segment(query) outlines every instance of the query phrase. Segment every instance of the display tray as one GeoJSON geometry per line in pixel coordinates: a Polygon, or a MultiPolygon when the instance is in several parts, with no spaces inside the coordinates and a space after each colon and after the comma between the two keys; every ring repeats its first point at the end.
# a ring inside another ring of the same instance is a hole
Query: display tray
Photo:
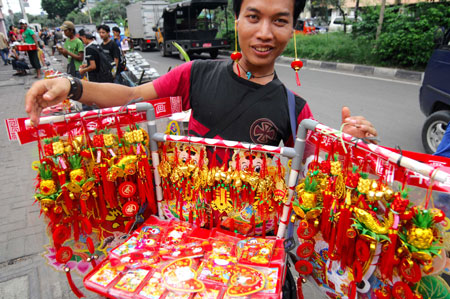
{"type": "Polygon", "coordinates": [[[284,283],[285,261],[286,257],[283,246],[283,239],[252,237],[247,237],[217,228],[210,230],[203,229],[185,222],[161,220],[152,216],[125,241],[109,252],[108,257],[87,274],[83,281],[87,289],[109,298],[187,298],[191,299],[200,298],[263,298],[272,299],[281,298],[281,287],[284,283]]]}
{"type": "Polygon", "coordinates": [[[19,51],[28,51],[37,50],[37,46],[34,44],[21,44],[23,45],[18,45],[17,48],[19,51]]]}

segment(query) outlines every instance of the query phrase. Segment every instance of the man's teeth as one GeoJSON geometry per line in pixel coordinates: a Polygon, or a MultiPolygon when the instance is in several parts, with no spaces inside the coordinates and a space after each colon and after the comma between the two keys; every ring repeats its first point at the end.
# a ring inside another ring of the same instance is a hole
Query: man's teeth
{"type": "Polygon", "coordinates": [[[269,51],[271,49],[268,47],[263,48],[261,47],[258,47],[254,48],[258,51],[263,52],[269,51]]]}

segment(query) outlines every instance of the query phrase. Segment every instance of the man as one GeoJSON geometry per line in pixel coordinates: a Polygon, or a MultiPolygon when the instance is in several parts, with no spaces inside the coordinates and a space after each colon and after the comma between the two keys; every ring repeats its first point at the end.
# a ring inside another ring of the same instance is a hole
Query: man
{"type": "MultiPolygon", "coordinates": [[[[19,19],[19,24],[22,30],[23,30],[22,37],[26,44],[36,44],[37,49],[40,47],[39,44],[38,39],[34,31],[28,27],[28,23],[25,19],[21,19],[20,21],[19,19]]],[[[35,78],[41,78],[41,67],[38,55],[38,50],[30,50],[32,51],[28,51],[28,55],[30,60],[30,62],[33,68],[36,69],[36,74],[35,78]]]]}
{"type": "Polygon", "coordinates": [[[80,74],[82,77],[86,74],[90,82],[102,82],[99,77],[99,73],[100,59],[99,54],[97,48],[98,46],[96,42],[93,34],[89,31],[85,29],[81,29],[79,32],[80,39],[82,40],[85,46],[84,51],[85,51],[84,55],[86,63],[81,65],[80,70],[80,74]]]}
{"type": "Polygon", "coordinates": [[[14,25],[10,25],[9,28],[8,36],[10,44],[11,43],[13,43],[17,41],[18,39],[17,32],[16,34],[17,29],[14,25]]]}
{"type": "Polygon", "coordinates": [[[116,43],[112,40],[110,38],[110,27],[107,25],[103,25],[98,26],[98,31],[102,40],[102,44],[100,45],[106,55],[109,55],[114,62],[113,75],[115,82],[119,77],[120,71],[121,71],[119,66],[120,54],[120,50],[116,43]]]}
{"type": "Polygon", "coordinates": [[[17,41],[13,43],[12,42],[11,49],[9,56],[11,60],[13,69],[17,71],[16,72],[13,76],[23,76],[27,75],[27,74],[26,70],[29,69],[28,65],[25,59],[25,55],[24,55],[23,51],[18,51],[17,46],[21,44],[17,41]]]}
{"type": "Polygon", "coordinates": [[[52,55],[53,57],[56,49],[58,45],[59,44],[63,41],[63,35],[60,28],[56,28],[54,32],[53,38],[52,55]]]}
{"type": "Polygon", "coordinates": [[[69,21],[65,21],[60,28],[63,31],[67,38],[65,42],[63,47],[57,46],[59,53],[65,56],[68,60],[67,73],[75,77],[80,78],[79,68],[82,64],[84,55],[84,46],[81,40],[75,36],[75,27],[73,23],[69,21]]]}
{"type": "Polygon", "coordinates": [[[121,32],[119,27],[116,26],[112,28],[114,41],[118,46],[120,48],[121,48],[121,44],[123,37],[122,35],[121,37],[121,32]]]}
{"type": "Polygon", "coordinates": [[[9,50],[8,41],[6,37],[3,32],[0,32],[0,54],[2,59],[4,63],[4,65],[7,65],[8,63],[8,58],[9,50]]]}
{"type": "MultiPolygon", "coordinates": [[[[34,84],[26,96],[26,110],[34,124],[38,124],[40,112],[46,107],[56,104],[67,98],[70,91],[72,98],[86,104],[95,104],[100,107],[119,106],[141,97],[145,100],[178,95],[182,97],[184,110],[192,108],[189,130],[190,135],[275,145],[279,144],[281,140],[293,142],[289,116],[289,106],[285,87],[280,83],[274,70],[275,60],[283,51],[293,34],[295,21],[304,7],[306,0],[234,0],[234,7],[237,18],[237,28],[242,55],[238,63],[231,61],[206,61],[200,60],[183,64],[165,75],[152,82],[134,87],[111,84],[99,84],[62,78],[41,81],[34,84]],[[248,97],[257,92],[261,99],[250,108],[242,112],[238,118],[227,127],[215,133],[216,123],[241,107],[248,97]],[[262,136],[260,131],[254,129],[264,126],[264,132],[271,132],[262,136]],[[245,76],[247,71],[251,73],[250,77],[245,76]]],[[[375,128],[363,116],[352,117],[348,108],[344,107],[342,111],[342,121],[347,124],[342,131],[360,138],[377,135],[375,128]]],[[[301,98],[295,95],[295,112],[297,124],[303,119],[312,117],[308,104],[301,98]]]]}

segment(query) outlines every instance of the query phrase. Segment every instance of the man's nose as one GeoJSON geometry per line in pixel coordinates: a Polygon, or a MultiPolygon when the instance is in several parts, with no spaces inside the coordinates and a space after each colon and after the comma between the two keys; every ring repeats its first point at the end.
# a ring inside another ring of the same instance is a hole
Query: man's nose
{"type": "Polygon", "coordinates": [[[256,34],[256,37],[262,40],[269,40],[273,38],[272,26],[272,22],[269,20],[263,19],[260,23],[260,27],[256,34]]]}

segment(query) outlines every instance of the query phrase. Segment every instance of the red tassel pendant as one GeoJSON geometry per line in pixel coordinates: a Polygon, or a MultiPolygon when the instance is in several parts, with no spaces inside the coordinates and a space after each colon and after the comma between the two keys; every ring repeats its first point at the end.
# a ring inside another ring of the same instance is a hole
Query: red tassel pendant
{"type": "Polygon", "coordinates": [[[78,298],[82,298],[85,297],[83,293],[77,288],[73,281],[70,273],[70,269],[69,267],[65,267],[64,270],[66,274],[67,279],[70,287],[72,291],[78,298]]]}
{"type": "Polygon", "coordinates": [[[299,59],[295,59],[291,64],[292,69],[294,69],[296,73],[296,82],[298,86],[301,86],[298,72],[303,66],[303,62],[299,59]]]}

